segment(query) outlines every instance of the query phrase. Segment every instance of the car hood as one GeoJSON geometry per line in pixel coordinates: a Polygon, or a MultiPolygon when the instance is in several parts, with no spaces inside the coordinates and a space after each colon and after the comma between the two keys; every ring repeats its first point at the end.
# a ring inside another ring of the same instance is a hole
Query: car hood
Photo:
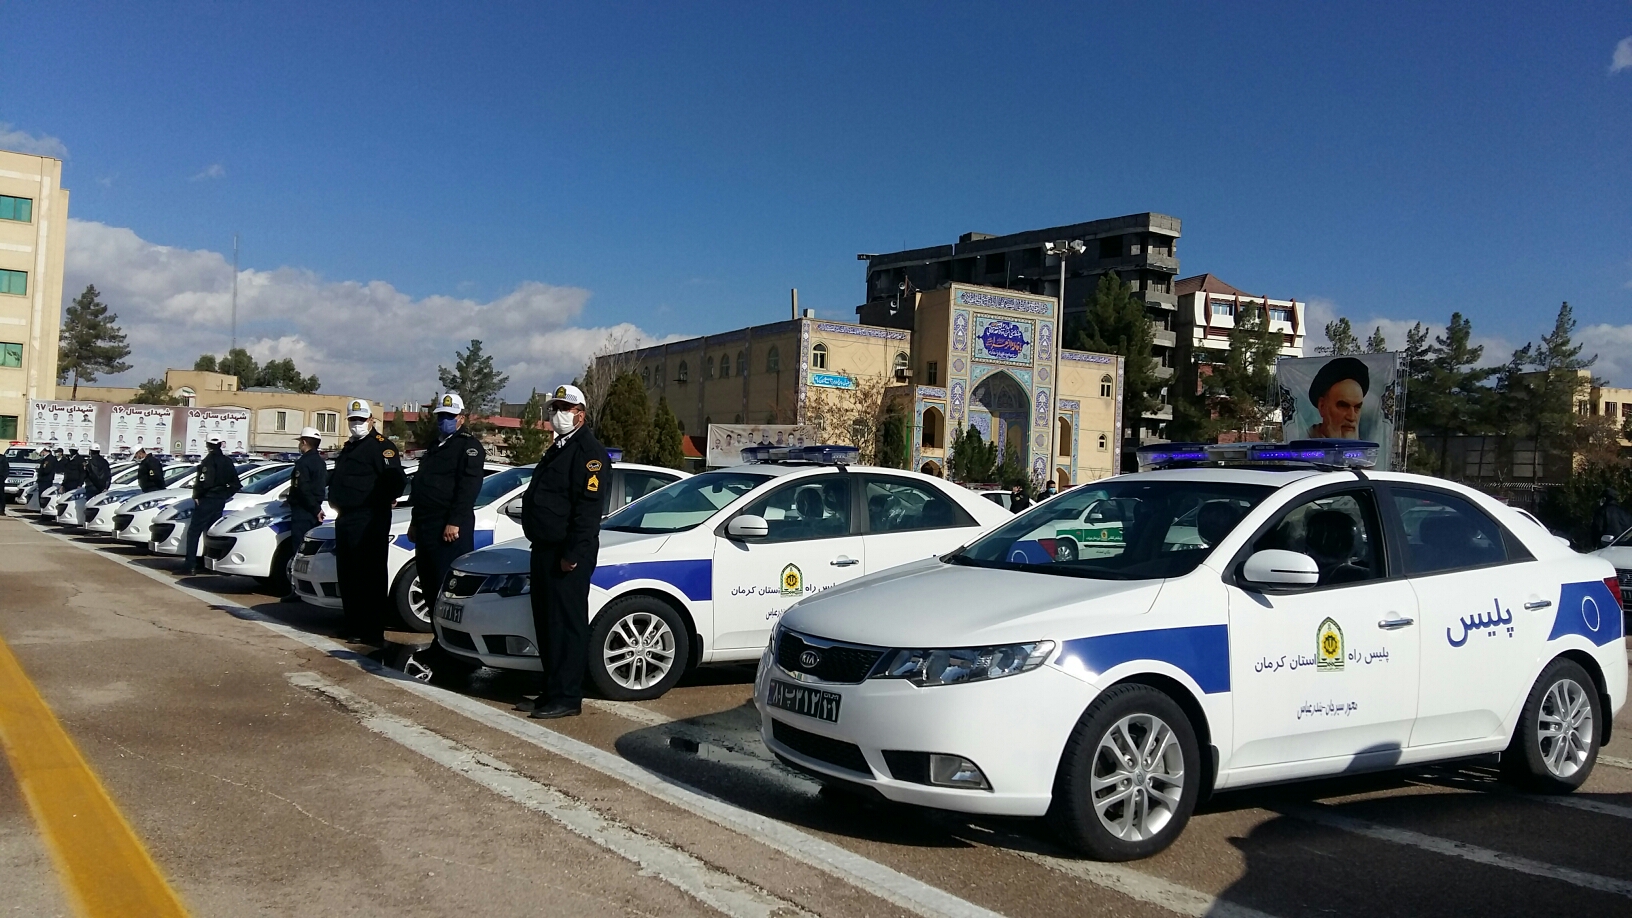
{"type": "Polygon", "coordinates": [[[1618,569],[1626,570],[1632,568],[1632,547],[1622,547],[1618,546],[1604,548],[1591,553],[1595,556],[1603,558],[1609,561],[1618,569]]]}
{"type": "Polygon", "coordinates": [[[104,506],[110,504],[121,503],[140,493],[139,489],[120,488],[103,493],[93,499],[92,504],[98,506],[104,506]]]}
{"type": "Polygon", "coordinates": [[[530,569],[531,543],[523,537],[489,546],[461,556],[452,564],[453,569],[472,573],[489,574],[527,573],[530,569]]]}
{"type": "Polygon", "coordinates": [[[954,565],[928,558],[859,579],[801,600],[781,617],[782,626],[818,637],[883,647],[943,647],[976,646],[1043,639],[1061,640],[1129,630],[1130,619],[1150,610],[1163,581],[1113,581],[954,565]]]}

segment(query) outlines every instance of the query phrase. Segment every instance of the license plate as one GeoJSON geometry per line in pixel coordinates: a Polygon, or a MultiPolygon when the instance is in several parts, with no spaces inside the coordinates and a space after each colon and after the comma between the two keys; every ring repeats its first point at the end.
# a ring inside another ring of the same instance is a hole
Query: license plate
{"type": "Polygon", "coordinates": [[[294,573],[308,573],[310,568],[310,559],[304,558],[297,558],[294,563],[293,567],[294,573]]]}
{"type": "Polygon", "coordinates": [[[438,616],[446,621],[454,623],[462,623],[463,605],[441,601],[438,605],[438,616]]]}
{"type": "Polygon", "coordinates": [[[768,703],[773,707],[833,723],[838,723],[841,698],[839,694],[771,679],[768,690],[768,703]]]}

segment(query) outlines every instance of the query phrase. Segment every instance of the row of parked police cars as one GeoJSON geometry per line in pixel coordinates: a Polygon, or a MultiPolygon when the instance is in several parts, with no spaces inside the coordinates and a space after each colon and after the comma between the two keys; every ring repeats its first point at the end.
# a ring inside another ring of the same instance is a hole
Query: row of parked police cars
{"type": "MultiPolygon", "coordinates": [[[[1592,556],[1575,552],[1529,515],[1453,482],[1373,469],[1376,446],[1349,440],[1141,449],[1141,471],[1075,486],[1017,516],[966,488],[915,472],[858,466],[849,447],[748,448],[743,465],[694,474],[617,463],[592,582],[590,679],[611,699],[654,699],[697,665],[758,660],[753,692],[767,748],[787,764],[832,785],[917,805],[981,814],[1046,817],[1077,848],[1102,860],[1146,857],[1173,842],[1199,801],[1219,789],[1492,755],[1510,780],[1539,792],[1568,793],[1585,781],[1628,693],[1623,601],[1632,600],[1632,532],[1592,556]]],[[[528,545],[514,521],[531,469],[493,465],[479,496],[477,544],[428,595],[416,581],[404,510],[392,532],[392,591],[406,627],[428,629],[457,666],[539,670],[530,610],[528,545]]],[[[338,605],[331,528],[317,527],[298,548],[285,542],[287,465],[246,465],[245,491],[205,539],[204,554],[213,570],[289,582],[307,602],[338,605]]],[[[108,531],[172,554],[188,510],[186,465],[165,471],[176,490],[73,505],[72,495],[41,495],[41,515],[108,531]]]]}

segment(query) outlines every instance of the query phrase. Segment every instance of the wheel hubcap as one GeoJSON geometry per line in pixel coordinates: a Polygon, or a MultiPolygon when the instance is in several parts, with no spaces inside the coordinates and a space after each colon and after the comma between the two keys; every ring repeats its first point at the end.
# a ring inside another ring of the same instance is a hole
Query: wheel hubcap
{"type": "Polygon", "coordinates": [[[1103,827],[1117,838],[1127,841],[1143,841],[1160,832],[1173,818],[1182,800],[1185,765],[1180,747],[1170,726],[1155,715],[1140,713],[1122,718],[1103,735],[1097,747],[1090,782],[1091,803],[1103,827]]]}
{"type": "Polygon", "coordinates": [[[1537,724],[1537,737],[1543,760],[1551,774],[1561,778],[1569,778],[1585,766],[1590,755],[1595,734],[1590,697],[1582,686],[1570,679],[1562,679],[1550,686],[1543,698],[1537,724]]]}
{"type": "Polygon", "coordinates": [[[658,615],[648,612],[633,612],[616,621],[609,631],[603,649],[603,660],[606,671],[615,683],[627,689],[642,690],[656,685],[671,671],[675,662],[675,635],[667,623],[658,615]]]}
{"type": "Polygon", "coordinates": [[[431,620],[431,611],[425,595],[420,585],[419,579],[416,575],[409,587],[408,598],[410,609],[417,619],[428,625],[431,620]]]}

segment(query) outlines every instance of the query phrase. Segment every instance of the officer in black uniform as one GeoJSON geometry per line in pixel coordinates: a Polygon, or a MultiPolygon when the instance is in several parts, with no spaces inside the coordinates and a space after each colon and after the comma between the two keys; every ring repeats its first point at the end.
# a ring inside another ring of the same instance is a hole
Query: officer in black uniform
{"type": "Polygon", "coordinates": [[[452,560],[474,550],[475,503],[484,478],[485,450],[479,440],[464,428],[464,405],[460,395],[449,392],[438,398],[434,409],[438,441],[421,456],[411,487],[412,518],[408,534],[415,547],[417,578],[428,603],[433,603],[452,560]]]}
{"type": "Polygon", "coordinates": [[[147,493],[165,488],[163,464],[156,451],[150,453],[144,449],[139,449],[135,457],[138,461],[137,482],[142,492],[147,493]]]}
{"type": "Polygon", "coordinates": [[[351,437],[338,456],[328,480],[328,501],[338,514],[335,524],[338,583],[345,617],[341,636],[378,646],[383,644],[388,600],[387,563],[392,504],[402,496],[405,479],[401,461],[391,441],[373,431],[371,409],[366,400],[352,400],[347,414],[351,437]]]}
{"type": "Polygon", "coordinates": [[[199,573],[197,553],[202,537],[223,515],[226,502],[243,487],[233,463],[222,451],[222,439],[217,433],[207,436],[207,451],[200,463],[192,487],[194,506],[187,526],[185,559],[181,572],[187,576],[199,573]]]}
{"type": "Polygon", "coordinates": [[[66,458],[62,461],[60,470],[63,476],[63,480],[60,487],[59,493],[66,494],[84,485],[86,471],[85,458],[78,453],[77,447],[69,446],[66,458]]]}
{"type": "Polygon", "coordinates": [[[89,500],[106,491],[111,482],[111,468],[106,458],[102,455],[100,444],[93,443],[85,462],[85,481],[83,494],[77,500],[77,519],[80,526],[87,524],[86,507],[89,500]]]}
{"type": "MultiPolygon", "coordinates": [[[[300,455],[295,462],[291,476],[291,485],[287,498],[290,509],[290,530],[287,539],[297,553],[308,532],[323,520],[322,505],[326,495],[328,471],[319,451],[322,436],[315,428],[307,427],[301,431],[298,441],[300,455]]],[[[301,601],[291,582],[289,593],[281,598],[281,602],[292,603],[301,601]]]]}
{"type": "MultiPolygon", "coordinates": [[[[3,451],[0,451],[0,486],[2,486],[9,475],[10,469],[10,465],[9,460],[3,451]]],[[[6,507],[8,500],[2,487],[0,487],[0,516],[6,516],[6,507]]]]}
{"type": "Polygon", "coordinates": [[[59,458],[48,449],[43,452],[36,468],[36,502],[42,510],[44,506],[44,493],[52,484],[59,465],[59,458]]]}
{"type": "Polygon", "coordinates": [[[604,487],[610,487],[610,462],[605,449],[586,426],[585,397],[576,386],[558,386],[548,404],[556,439],[537,465],[523,500],[523,529],[530,542],[531,601],[535,633],[544,670],[544,689],[534,703],[518,705],[536,719],[579,715],[588,653],[588,601],[591,579],[597,562],[604,487]]]}

